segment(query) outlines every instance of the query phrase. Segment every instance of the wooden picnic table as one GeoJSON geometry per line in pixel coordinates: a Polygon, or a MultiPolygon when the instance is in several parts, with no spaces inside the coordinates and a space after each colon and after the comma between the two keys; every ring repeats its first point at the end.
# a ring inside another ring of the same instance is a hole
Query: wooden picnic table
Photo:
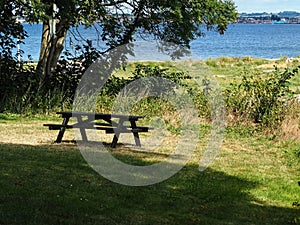
{"type": "Polygon", "coordinates": [[[137,126],[136,122],[145,116],[122,115],[116,114],[105,114],[86,112],[56,112],[62,116],[63,120],[61,124],[44,124],[44,126],[48,126],[50,130],[59,130],[55,143],[61,143],[66,129],[72,129],[76,128],[80,129],[80,132],[82,137],[82,141],[88,141],[86,133],[86,129],[90,129],[103,130],[107,133],[114,134],[111,145],[112,149],[116,147],[119,137],[121,133],[133,133],[134,139],[137,146],[141,146],[139,135],[140,132],[147,132],[153,128],[141,126],[137,126]],[[70,118],[76,118],[76,122],[69,124],[70,118]],[[129,125],[125,125],[129,123],[129,125]]]}

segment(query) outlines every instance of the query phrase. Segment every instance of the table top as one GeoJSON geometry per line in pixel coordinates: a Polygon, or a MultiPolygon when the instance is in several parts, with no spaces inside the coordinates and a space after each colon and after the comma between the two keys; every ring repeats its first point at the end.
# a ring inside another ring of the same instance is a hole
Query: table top
{"type": "Polygon", "coordinates": [[[95,117],[95,119],[104,119],[117,118],[127,120],[137,120],[141,118],[144,118],[144,116],[129,115],[113,114],[104,114],[100,113],[86,112],[58,112],[55,114],[59,114],[63,116],[61,117],[80,117],[82,116],[95,117]]]}

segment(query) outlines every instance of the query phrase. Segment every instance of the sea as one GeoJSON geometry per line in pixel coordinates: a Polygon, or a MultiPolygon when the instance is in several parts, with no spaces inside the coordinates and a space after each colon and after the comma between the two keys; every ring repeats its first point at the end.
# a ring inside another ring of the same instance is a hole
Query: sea
{"type": "MultiPolygon", "coordinates": [[[[221,35],[216,32],[210,31],[206,31],[204,37],[200,37],[191,42],[191,52],[194,59],[201,59],[216,58],[225,56],[234,57],[243,57],[248,56],[258,58],[276,59],[283,57],[295,57],[300,56],[300,24],[230,24],[224,35],[221,35]]],[[[27,32],[29,37],[24,40],[24,44],[20,44],[20,49],[24,52],[22,58],[26,61],[30,59],[32,61],[37,61],[39,57],[42,28],[42,24],[24,24],[24,27],[27,32]]],[[[104,46],[98,40],[98,34],[94,28],[84,29],[84,27],[80,27],[77,29],[73,29],[69,33],[64,47],[71,48],[77,43],[81,43],[82,38],[91,40],[96,47],[102,49],[104,46]]],[[[150,57],[153,46],[150,45],[143,48],[143,55],[150,57]]]]}

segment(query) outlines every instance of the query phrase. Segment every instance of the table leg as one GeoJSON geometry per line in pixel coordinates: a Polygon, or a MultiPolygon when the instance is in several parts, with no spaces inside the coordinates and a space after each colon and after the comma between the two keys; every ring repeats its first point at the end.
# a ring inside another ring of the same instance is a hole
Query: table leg
{"type": "Polygon", "coordinates": [[[115,148],[117,144],[120,133],[115,133],[115,134],[112,141],[111,146],[113,148],[115,148]]]}
{"type": "Polygon", "coordinates": [[[61,143],[64,133],[66,129],[66,127],[69,121],[70,117],[65,117],[63,120],[62,124],[63,126],[61,127],[56,140],[55,143],[61,143]]]}
{"type": "MultiPolygon", "coordinates": [[[[80,129],[80,132],[82,137],[82,141],[88,141],[85,129],[86,128],[82,127],[78,129],[80,129]]],[[[78,124],[83,124],[83,121],[81,116],[78,116],[77,119],[78,124]]]]}
{"type": "MultiPolygon", "coordinates": [[[[139,147],[141,147],[141,145],[139,137],[139,133],[137,132],[133,132],[134,137],[136,145],[139,147]]],[[[137,128],[136,124],[137,123],[133,120],[130,121],[131,125],[132,129],[133,129],[137,128]]]]}
{"type": "Polygon", "coordinates": [[[120,132],[123,127],[123,123],[126,121],[122,119],[119,119],[119,122],[117,127],[114,131],[115,134],[114,135],[111,145],[112,148],[115,148],[117,144],[119,137],[119,136],[121,132],[120,132]]]}

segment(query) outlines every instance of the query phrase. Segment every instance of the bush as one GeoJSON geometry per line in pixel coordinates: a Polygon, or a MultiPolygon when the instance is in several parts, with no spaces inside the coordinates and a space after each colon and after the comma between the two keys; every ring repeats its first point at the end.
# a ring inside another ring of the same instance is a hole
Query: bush
{"type": "Polygon", "coordinates": [[[0,80],[0,94],[1,92],[0,101],[0,112],[8,111],[14,113],[24,113],[24,108],[30,104],[30,100],[28,100],[33,98],[34,93],[33,93],[36,88],[36,79],[33,72],[34,71],[32,67],[21,63],[16,62],[14,59],[4,58],[0,61],[0,69],[1,73],[0,80]]]}
{"type": "Polygon", "coordinates": [[[291,92],[288,87],[289,81],[298,71],[299,67],[292,70],[286,68],[285,71],[281,72],[276,68],[273,74],[270,74],[265,77],[259,76],[244,76],[240,84],[232,84],[225,92],[228,109],[231,115],[232,115],[240,121],[255,123],[265,127],[276,127],[280,124],[284,117],[287,109],[287,103],[291,94],[291,92]]]}

